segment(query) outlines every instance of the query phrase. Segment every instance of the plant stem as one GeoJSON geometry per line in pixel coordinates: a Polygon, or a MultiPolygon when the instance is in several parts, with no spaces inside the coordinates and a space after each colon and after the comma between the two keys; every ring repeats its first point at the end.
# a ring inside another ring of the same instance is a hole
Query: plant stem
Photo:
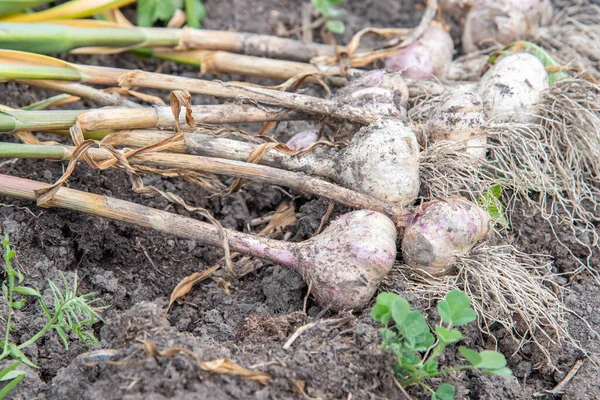
{"type": "Polygon", "coordinates": [[[15,13],[20,12],[29,8],[33,8],[45,4],[50,3],[54,0],[20,0],[22,1],[12,2],[0,3],[0,15],[11,14],[15,13]]]}
{"type": "Polygon", "coordinates": [[[55,311],[54,309],[54,314],[52,318],[48,320],[44,327],[37,333],[29,339],[18,346],[18,349],[22,349],[27,347],[34,343],[39,339],[46,333],[51,329],[58,319],[61,313],[68,307],[70,303],[77,299],[70,299],[65,302],[61,304],[55,311]]]}
{"type": "MultiPolygon", "coordinates": [[[[316,65],[308,63],[274,59],[238,54],[221,51],[198,50],[180,51],[144,48],[131,50],[133,54],[144,57],[151,57],[163,60],[173,61],[178,63],[200,67],[202,73],[227,73],[286,80],[301,74],[325,74],[325,81],[335,86],[344,86],[348,80],[346,76],[360,76],[366,71],[353,69],[344,72],[337,66],[316,65]]],[[[314,83],[319,81],[314,77],[308,76],[305,81],[314,83]]]]}
{"type": "Polygon", "coordinates": [[[107,46],[119,48],[123,48],[135,46],[140,47],[165,46],[173,47],[179,45],[179,30],[151,28],[106,28],[100,29],[75,27],[42,23],[0,23],[0,48],[32,52],[32,53],[47,54],[67,52],[80,47],[86,47],[107,46]]]}
{"type": "MultiPolygon", "coordinates": [[[[174,120],[170,106],[148,108],[105,108],[90,110],[61,110],[27,111],[18,110],[10,111],[0,111],[0,133],[9,133],[19,130],[48,131],[66,129],[74,125],[78,118],[83,130],[92,130],[156,128],[173,128],[174,120]]],[[[199,106],[192,106],[192,114],[197,123],[217,124],[228,123],[258,122],[307,119],[307,115],[293,111],[271,111],[249,105],[223,104],[225,105],[199,106]]],[[[185,110],[181,110],[180,123],[185,124],[185,110]]]]}
{"type": "MultiPolygon", "coordinates": [[[[222,242],[218,228],[209,223],[125,201],[106,196],[98,195],[72,189],[61,187],[44,207],[59,207],[133,224],[143,228],[148,228],[178,237],[195,240],[208,245],[221,246],[222,242]]],[[[293,266],[298,260],[294,254],[297,244],[275,240],[225,229],[227,239],[232,250],[271,260],[280,264],[293,266]]],[[[0,174],[0,195],[32,200],[36,199],[36,191],[49,186],[40,182],[0,174]]]]}
{"type": "Polygon", "coordinates": [[[7,301],[8,313],[6,323],[6,327],[3,350],[0,356],[0,360],[8,356],[9,353],[8,346],[10,338],[10,330],[13,311],[13,305],[12,307],[13,299],[14,277],[14,271],[8,254],[10,249],[9,245],[4,245],[4,255],[3,255],[5,266],[6,273],[8,281],[7,292],[5,299],[7,301]]]}
{"type": "MultiPolygon", "coordinates": [[[[299,191],[331,199],[339,203],[360,209],[366,209],[379,212],[388,216],[399,226],[407,226],[407,217],[411,215],[403,208],[328,182],[302,174],[266,166],[230,160],[181,154],[161,153],[143,153],[132,156],[128,159],[131,164],[140,164],[217,174],[249,179],[256,182],[273,184],[292,188],[299,191]]],[[[47,154],[55,160],[70,159],[71,149],[64,146],[31,145],[0,143],[0,157],[13,159],[18,152],[28,158],[45,158],[47,154]]],[[[99,161],[113,158],[108,151],[101,149],[91,149],[88,153],[92,158],[99,161]]]]}
{"type": "Polygon", "coordinates": [[[463,365],[465,366],[459,366],[440,371],[436,373],[431,374],[426,377],[422,378],[421,377],[415,378],[411,378],[407,380],[401,382],[401,385],[404,387],[417,383],[424,379],[434,378],[435,377],[462,370],[472,369],[472,366],[468,365],[463,365]]]}
{"type": "Polygon", "coordinates": [[[68,94],[79,97],[84,100],[91,100],[103,106],[121,106],[131,108],[140,108],[144,106],[123,97],[116,93],[108,93],[89,86],[77,83],[65,82],[60,82],[48,80],[30,79],[15,79],[15,82],[50,90],[68,94]]]}
{"type": "Polygon", "coordinates": [[[279,91],[260,87],[213,81],[165,75],[137,70],[133,70],[124,73],[117,78],[121,87],[142,87],[166,90],[188,90],[189,92],[239,100],[245,99],[271,105],[283,107],[307,113],[364,124],[368,124],[379,118],[386,117],[394,117],[394,115],[378,115],[367,109],[340,103],[333,100],[328,100],[300,94],[279,91]]]}
{"type": "Polygon", "coordinates": [[[16,79],[37,79],[60,80],[73,81],[77,82],[84,81],[86,77],[78,70],[69,68],[53,67],[4,65],[0,65],[0,80],[4,81],[16,79]]]}

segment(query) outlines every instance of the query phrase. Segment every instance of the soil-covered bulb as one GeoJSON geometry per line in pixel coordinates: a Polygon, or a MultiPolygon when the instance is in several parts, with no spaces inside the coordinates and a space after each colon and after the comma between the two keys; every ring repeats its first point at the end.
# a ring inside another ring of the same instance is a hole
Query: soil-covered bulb
{"type": "Polygon", "coordinates": [[[336,310],[360,309],[367,305],[384,277],[389,273],[395,261],[397,230],[393,222],[384,215],[373,211],[359,210],[342,215],[334,221],[320,234],[304,242],[298,243],[298,249],[294,252],[295,258],[290,264],[300,273],[307,282],[312,282],[312,293],[321,305],[336,310]]]}
{"type": "Polygon", "coordinates": [[[405,230],[402,241],[402,255],[404,263],[413,268],[434,276],[444,274],[452,265],[457,258],[466,255],[477,242],[488,234],[490,227],[490,217],[488,213],[475,204],[462,198],[448,198],[450,199],[434,200],[424,204],[420,212],[416,214],[412,224],[405,230]]]}

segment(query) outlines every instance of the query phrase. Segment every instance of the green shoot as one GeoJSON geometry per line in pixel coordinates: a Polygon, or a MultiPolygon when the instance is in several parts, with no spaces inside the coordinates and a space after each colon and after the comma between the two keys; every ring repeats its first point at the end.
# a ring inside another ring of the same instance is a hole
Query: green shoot
{"type": "Polygon", "coordinates": [[[138,14],[137,22],[138,26],[147,27],[151,27],[158,21],[166,23],[171,19],[177,10],[181,10],[185,8],[186,18],[187,25],[197,29],[201,28],[201,21],[206,17],[206,10],[201,0],[139,0],[137,8],[138,14]]]}
{"type": "Polygon", "coordinates": [[[52,2],[54,0],[3,0],[0,5],[0,15],[14,14],[29,9],[42,5],[47,4],[52,2]]]}
{"type": "Polygon", "coordinates": [[[8,382],[5,386],[0,389],[0,400],[6,397],[6,396],[26,375],[24,371],[16,370],[14,369],[21,363],[15,362],[0,371],[0,382],[8,382]]]}
{"type": "Polygon", "coordinates": [[[333,33],[337,33],[342,34],[345,30],[345,26],[343,22],[337,19],[343,12],[335,6],[344,2],[346,0],[312,0],[312,5],[321,15],[325,23],[326,28],[333,33]]]}
{"type": "Polygon", "coordinates": [[[487,192],[482,195],[478,202],[481,207],[488,212],[491,218],[492,222],[496,223],[507,229],[509,228],[509,223],[505,213],[505,208],[501,197],[502,191],[502,187],[499,183],[490,188],[487,192]]]}
{"type": "MultiPolygon", "coordinates": [[[[60,338],[64,346],[68,348],[67,332],[71,332],[77,334],[78,338],[89,346],[95,345],[98,341],[90,329],[92,325],[101,319],[97,312],[105,307],[96,307],[92,306],[100,299],[94,298],[96,293],[77,295],[78,287],[78,279],[75,273],[71,284],[62,274],[62,290],[52,281],[48,280],[53,299],[52,308],[46,305],[37,289],[23,285],[24,275],[14,267],[12,261],[16,255],[15,251],[11,248],[8,233],[2,240],[5,279],[2,283],[2,295],[8,307],[8,312],[6,318],[6,328],[0,344],[2,351],[0,355],[0,361],[9,357],[33,368],[38,368],[22,351],[53,329],[60,338]],[[11,342],[10,331],[17,328],[12,321],[15,311],[22,309],[30,297],[36,298],[47,319],[46,323],[42,329],[26,341],[20,344],[11,342]]],[[[13,371],[15,364],[8,367],[13,369],[0,371],[0,381],[10,381],[10,383],[0,390],[0,399],[23,378],[21,371],[13,371]]]]}
{"type": "Polygon", "coordinates": [[[435,334],[432,333],[422,313],[411,309],[408,301],[393,293],[381,293],[371,313],[372,318],[386,326],[381,330],[383,347],[392,351],[398,357],[394,368],[400,384],[404,387],[414,384],[419,384],[431,393],[431,400],[454,400],[455,388],[449,384],[442,384],[434,391],[424,380],[444,375],[456,371],[472,369],[488,374],[502,376],[509,376],[513,373],[506,366],[506,359],[501,353],[486,350],[478,353],[473,350],[460,346],[459,351],[469,364],[440,370],[437,358],[442,355],[447,346],[458,342],[463,339],[462,333],[453,327],[468,324],[476,319],[476,313],[471,307],[470,298],[463,292],[454,289],[446,295],[445,299],[438,303],[438,311],[442,321],[435,328],[435,334]]]}

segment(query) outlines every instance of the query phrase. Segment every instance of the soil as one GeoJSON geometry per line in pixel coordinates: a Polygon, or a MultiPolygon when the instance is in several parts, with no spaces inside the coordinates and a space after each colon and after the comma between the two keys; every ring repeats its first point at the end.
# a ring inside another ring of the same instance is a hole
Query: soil
{"type": "MultiPolygon", "coordinates": [[[[335,314],[321,309],[309,298],[305,306],[307,286],[294,271],[259,260],[252,260],[256,270],[240,279],[201,282],[167,313],[166,307],[171,292],[180,279],[219,263],[223,251],[188,240],[181,240],[122,223],[58,209],[44,210],[29,202],[0,198],[1,232],[10,234],[13,247],[17,250],[16,265],[25,275],[28,285],[37,287],[47,299],[51,295],[47,279],[60,282],[62,273],[70,280],[77,270],[81,293],[97,291],[102,304],[110,307],[102,312],[104,321],[93,326],[100,343],[91,350],[73,336],[66,350],[55,333],[48,333],[25,353],[40,369],[19,366],[28,376],[10,395],[17,399],[161,399],[165,398],[184,399],[287,399],[298,398],[353,399],[403,398],[393,381],[393,355],[380,347],[379,327],[370,319],[368,308],[356,314],[335,314]],[[144,340],[153,341],[160,350],[175,347],[191,349],[202,361],[225,357],[249,368],[270,373],[273,379],[267,386],[235,377],[203,372],[189,355],[144,357],[144,340]],[[125,360],[120,365],[90,364],[93,349],[114,360],[125,360]],[[311,322],[315,326],[301,334],[287,350],[282,347],[298,327],[311,322]]],[[[592,361],[600,350],[598,331],[600,327],[600,289],[592,276],[585,272],[557,282],[565,287],[571,333],[591,353],[590,359],[571,347],[558,344],[552,348],[553,367],[548,365],[541,351],[529,343],[516,353],[517,343],[499,330],[497,348],[506,356],[515,377],[502,378],[467,372],[450,376],[447,380],[457,386],[458,399],[525,399],[554,387],[578,360],[585,360],[583,367],[561,394],[545,398],[590,399],[600,398],[600,375],[592,361]]],[[[175,179],[146,176],[144,182],[163,190],[178,192],[189,204],[207,208],[225,227],[256,233],[261,227],[250,227],[250,221],[276,209],[281,202],[293,200],[297,213],[297,224],[287,229],[296,242],[314,235],[329,203],[268,185],[246,184],[240,192],[223,197],[211,197],[207,191],[175,179]]],[[[204,27],[273,34],[301,25],[301,2],[288,0],[204,0],[207,11],[204,27]]],[[[568,273],[580,268],[574,257],[588,257],[564,227],[554,225],[561,242],[556,240],[548,223],[539,216],[515,213],[510,237],[524,252],[549,254],[555,259],[555,272],[568,273]]],[[[346,33],[336,38],[343,44],[355,33],[363,27],[410,27],[418,24],[422,11],[421,2],[386,0],[351,1],[343,5],[346,33]]],[[[80,163],[67,186],[192,216],[189,212],[162,199],[136,196],[126,173],[116,170],[96,171],[80,163]]],[[[198,71],[168,62],[141,60],[127,54],[115,56],[71,56],[67,59],[81,62],[194,76],[198,71]]],[[[1,162],[0,172],[52,183],[62,175],[64,163],[28,160],[1,162]]],[[[13,341],[22,343],[46,323],[37,303],[31,302],[15,315],[13,341]]],[[[0,95],[0,104],[19,107],[47,97],[51,94],[9,82],[0,95]]],[[[465,329],[466,342],[475,349],[494,349],[496,342],[473,329],[465,329]]],[[[307,123],[283,123],[276,129],[280,138],[305,128],[307,123]]],[[[209,96],[193,96],[194,104],[215,103],[209,96]]],[[[410,388],[413,398],[431,398],[428,394],[410,388]]],[[[413,307],[422,309],[427,305],[407,295],[413,307]]],[[[457,361],[452,347],[443,362],[457,361]]],[[[220,80],[241,80],[245,77],[220,75],[220,80]]],[[[258,125],[243,125],[249,132],[258,130],[258,125]]],[[[84,102],[75,107],[94,107],[92,103],[84,102]]],[[[589,264],[600,265],[597,254],[589,264]]],[[[257,83],[272,84],[269,80],[252,80],[257,83]]],[[[345,210],[337,206],[333,217],[345,210]]],[[[319,31],[314,31],[315,40],[320,40],[319,31]]]]}

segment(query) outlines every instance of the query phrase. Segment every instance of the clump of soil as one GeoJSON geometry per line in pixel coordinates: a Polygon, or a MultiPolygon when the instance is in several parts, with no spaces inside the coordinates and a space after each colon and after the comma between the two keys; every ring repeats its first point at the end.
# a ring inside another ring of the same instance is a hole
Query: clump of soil
{"type": "MultiPolygon", "coordinates": [[[[305,299],[308,288],[301,278],[289,269],[254,260],[256,271],[238,280],[227,281],[230,294],[219,283],[208,279],[196,287],[167,313],[166,304],[175,285],[186,276],[217,264],[223,255],[221,250],[92,216],[57,209],[43,210],[28,202],[0,198],[1,231],[8,233],[17,252],[16,264],[27,277],[29,285],[48,291],[47,278],[59,280],[59,271],[79,273],[81,292],[98,291],[103,304],[111,307],[103,312],[104,322],[94,327],[101,341],[96,349],[115,349],[114,359],[122,361],[121,365],[87,365],[89,349],[74,339],[66,351],[55,334],[47,334],[26,353],[41,369],[20,368],[27,371],[27,377],[11,394],[14,398],[81,399],[243,398],[278,399],[310,397],[328,399],[402,398],[393,380],[393,354],[381,349],[378,328],[371,320],[368,309],[356,315],[332,314],[305,299]],[[144,357],[142,342],[152,340],[159,348],[180,347],[192,350],[203,360],[225,357],[251,369],[267,372],[274,378],[265,386],[235,377],[202,372],[190,356],[144,357]],[[309,323],[315,323],[284,350],[283,345],[298,328],[309,323]]],[[[560,382],[576,360],[585,358],[581,352],[557,344],[551,356],[557,369],[547,365],[544,355],[531,343],[515,354],[517,343],[498,328],[496,338],[484,337],[472,326],[463,331],[471,348],[496,348],[506,355],[515,377],[505,379],[467,372],[450,376],[445,381],[455,384],[462,399],[525,399],[560,382]]],[[[144,183],[181,194],[189,204],[206,208],[228,228],[249,231],[249,221],[276,209],[279,204],[297,195],[269,185],[247,184],[240,192],[224,197],[214,197],[195,186],[175,179],[147,176],[144,183]]],[[[208,29],[228,29],[271,34],[301,25],[300,5],[286,0],[262,0],[257,2],[204,0],[208,15],[203,24],[208,29]]],[[[348,42],[353,33],[367,26],[386,27],[406,27],[418,25],[422,10],[420,1],[368,0],[343,4],[346,33],[337,37],[340,44],[348,42]]],[[[600,290],[592,277],[584,273],[557,283],[567,286],[566,304],[574,313],[568,318],[573,336],[592,353],[600,351],[599,338],[589,327],[600,329],[600,290]]],[[[144,198],[133,194],[127,175],[120,170],[96,171],[81,163],[69,180],[69,186],[191,216],[187,211],[160,198],[144,198]]],[[[517,215],[512,218],[514,238],[524,252],[549,254],[555,258],[556,272],[572,272],[579,267],[567,249],[557,242],[547,222],[538,216],[517,215]]],[[[69,60],[127,68],[140,68],[190,76],[198,74],[193,68],[141,59],[125,54],[116,56],[68,56],[69,60]]],[[[325,199],[294,198],[298,218],[290,240],[304,240],[315,233],[327,208],[325,199]]],[[[63,163],[23,160],[0,163],[0,172],[47,182],[56,181],[63,173],[63,163]]],[[[598,371],[589,360],[566,388],[565,399],[587,399],[600,391],[598,371]]],[[[9,83],[0,95],[0,103],[17,107],[48,97],[49,93],[9,83]]],[[[33,301],[15,316],[19,329],[12,340],[23,341],[44,323],[38,306],[33,301]]],[[[281,123],[276,130],[281,137],[307,128],[307,123],[281,123]]],[[[557,233],[563,243],[573,243],[571,250],[579,257],[587,256],[558,224],[557,233]]],[[[440,364],[460,362],[452,346],[440,364]]],[[[194,104],[210,104],[216,101],[208,96],[193,96],[194,104]]],[[[407,295],[413,307],[425,310],[431,306],[407,295]]],[[[429,394],[410,389],[414,398],[430,398],[429,394]]],[[[248,80],[239,76],[218,76],[223,80],[248,80]]],[[[260,126],[249,124],[241,128],[256,132],[260,126]]],[[[94,107],[88,101],[75,106],[94,107]]],[[[335,216],[346,209],[336,206],[335,216]]],[[[253,80],[257,83],[273,84],[267,80],[253,80]]],[[[591,264],[600,265],[596,257],[591,264]]]]}

